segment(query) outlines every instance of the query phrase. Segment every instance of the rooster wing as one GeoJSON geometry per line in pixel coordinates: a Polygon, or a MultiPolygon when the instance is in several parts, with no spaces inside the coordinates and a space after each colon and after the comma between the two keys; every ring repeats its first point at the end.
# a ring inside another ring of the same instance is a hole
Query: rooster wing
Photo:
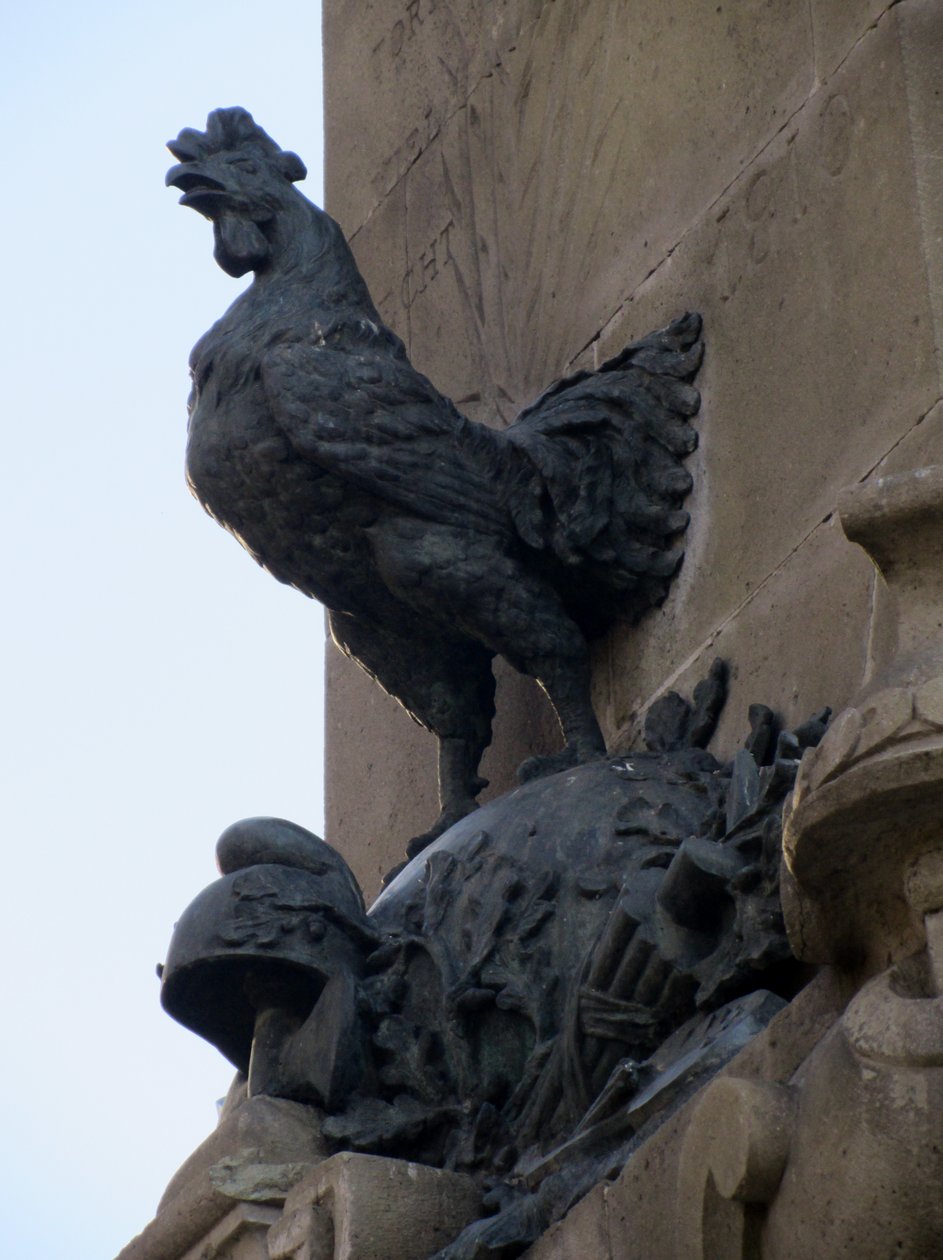
{"type": "Polygon", "coordinates": [[[263,357],[261,374],[268,401],[277,422],[299,455],[342,477],[349,484],[403,513],[443,525],[505,535],[514,530],[500,490],[508,443],[502,436],[467,420],[433,385],[410,365],[403,352],[371,351],[368,338],[375,332],[378,341],[386,332],[364,320],[359,344],[328,337],[313,344],[288,343],[275,346],[263,357]]]}
{"type": "Polygon", "coordinates": [[[633,344],[593,372],[583,371],[554,383],[503,432],[469,421],[409,362],[397,338],[368,319],[346,320],[309,342],[282,342],[262,356],[262,382],[275,418],[298,454],[401,513],[436,524],[517,541],[562,595],[571,614],[586,633],[595,634],[616,619],[634,620],[664,600],[683,553],[677,543],[689,520],[681,506],[693,482],[683,462],[698,442],[689,420],[699,408],[699,393],[690,383],[703,357],[699,316],[690,314],[633,344]]]}

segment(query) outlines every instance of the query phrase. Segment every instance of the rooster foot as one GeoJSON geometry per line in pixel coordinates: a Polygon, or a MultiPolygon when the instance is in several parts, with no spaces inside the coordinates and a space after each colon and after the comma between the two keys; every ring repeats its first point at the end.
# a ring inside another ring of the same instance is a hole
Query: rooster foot
{"type": "Polygon", "coordinates": [[[525,783],[535,779],[548,776],[574,767],[581,762],[575,746],[568,745],[555,754],[529,757],[517,769],[517,777],[520,783],[525,783]]]}
{"type": "Polygon", "coordinates": [[[436,820],[428,830],[410,839],[406,846],[406,854],[409,859],[414,858],[456,823],[478,808],[478,802],[472,798],[463,798],[444,807],[436,820]]]}

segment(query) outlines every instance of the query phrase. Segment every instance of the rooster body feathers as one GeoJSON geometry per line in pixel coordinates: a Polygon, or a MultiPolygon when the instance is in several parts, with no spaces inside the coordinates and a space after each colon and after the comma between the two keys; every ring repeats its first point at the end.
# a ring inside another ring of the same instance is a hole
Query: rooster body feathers
{"type": "Polygon", "coordinates": [[[298,158],[281,151],[242,109],[212,113],[206,132],[184,131],[169,147],[179,161],[166,180],[214,224],[217,260],[231,275],[254,269],[256,279],[193,350],[187,469],[192,490],[204,506],[270,573],[327,606],[334,640],[440,740],[441,816],[411,847],[414,852],[471,809],[483,783],[476,774],[494,714],[493,656],[500,654],[544,686],[560,719],[566,743],[562,753],[525,767],[532,773],[603,755],[605,747],[591,707],[588,641],[618,618],[633,621],[664,599],[681,557],[678,540],[688,522],[681,505],[692,484],[683,462],[697,443],[690,421],[700,402],[692,381],[701,359],[700,319],[691,314],[634,344],[598,369],[557,381],[503,432],[469,421],[410,364],[401,340],[383,325],[338,225],[291,186],[305,171],[298,158]]]}

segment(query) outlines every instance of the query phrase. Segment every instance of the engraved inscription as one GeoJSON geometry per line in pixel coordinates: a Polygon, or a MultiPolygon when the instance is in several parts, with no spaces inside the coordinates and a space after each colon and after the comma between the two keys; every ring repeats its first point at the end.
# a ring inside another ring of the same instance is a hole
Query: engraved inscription
{"type": "Polygon", "coordinates": [[[779,157],[749,175],[734,193],[730,203],[719,213],[710,231],[705,249],[705,260],[714,273],[722,302],[735,295],[745,267],[762,267],[771,255],[789,248],[788,238],[793,227],[808,210],[800,179],[800,166],[793,133],[779,157]]]}
{"type": "Polygon", "coordinates": [[[427,18],[436,11],[438,0],[407,0],[401,11],[401,15],[394,22],[388,33],[373,48],[374,55],[383,55],[394,61],[398,58],[407,44],[414,39],[427,18]]]}
{"type": "Polygon", "coordinates": [[[769,214],[774,192],[773,182],[768,171],[763,170],[754,175],[749,184],[744,207],[746,217],[752,226],[749,250],[752,261],[757,264],[765,260],[770,250],[770,233],[769,214]]]}
{"type": "Polygon", "coordinates": [[[454,221],[451,217],[446,224],[420,253],[416,261],[410,265],[401,282],[400,295],[403,306],[408,309],[419,295],[436,279],[442,270],[453,262],[450,241],[450,235],[454,228],[454,221]]]}
{"type": "Polygon", "coordinates": [[[371,180],[371,185],[377,197],[382,197],[396,181],[401,171],[407,168],[432,141],[438,132],[439,123],[431,108],[427,108],[424,112],[421,125],[413,128],[405,140],[381,165],[371,180]]]}
{"type": "Polygon", "coordinates": [[[826,171],[835,178],[841,174],[848,162],[851,151],[853,132],[850,108],[845,98],[840,95],[834,95],[828,102],[821,118],[821,160],[826,171]]]}
{"type": "Polygon", "coordinates": [[[759,267],[781,242],[782,235],[805,214],[805,205],[801,190],[794,135],[779,159],[753,175],[748,182],[742,205],[742,213],[747,232],[746,253],[751,263],[759,267]]]}

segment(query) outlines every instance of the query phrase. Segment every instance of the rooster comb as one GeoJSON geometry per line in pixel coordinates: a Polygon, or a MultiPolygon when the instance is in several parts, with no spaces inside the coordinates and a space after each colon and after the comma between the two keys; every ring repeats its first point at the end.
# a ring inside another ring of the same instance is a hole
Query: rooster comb
{"type": "Polygon", "coordinates": [[[179,162],[195,162],[220,152],[243,149],[248,149],[265,156],[290,183],[304,179],[307,173],[305,165],[295,153],[282,150],[256,122],[248,111],[240,107],[219,108],[208,114],[206,130],[202,132],[192,128],[184,128],[175,139],[168,142],[166,146],[179,162]]]}

